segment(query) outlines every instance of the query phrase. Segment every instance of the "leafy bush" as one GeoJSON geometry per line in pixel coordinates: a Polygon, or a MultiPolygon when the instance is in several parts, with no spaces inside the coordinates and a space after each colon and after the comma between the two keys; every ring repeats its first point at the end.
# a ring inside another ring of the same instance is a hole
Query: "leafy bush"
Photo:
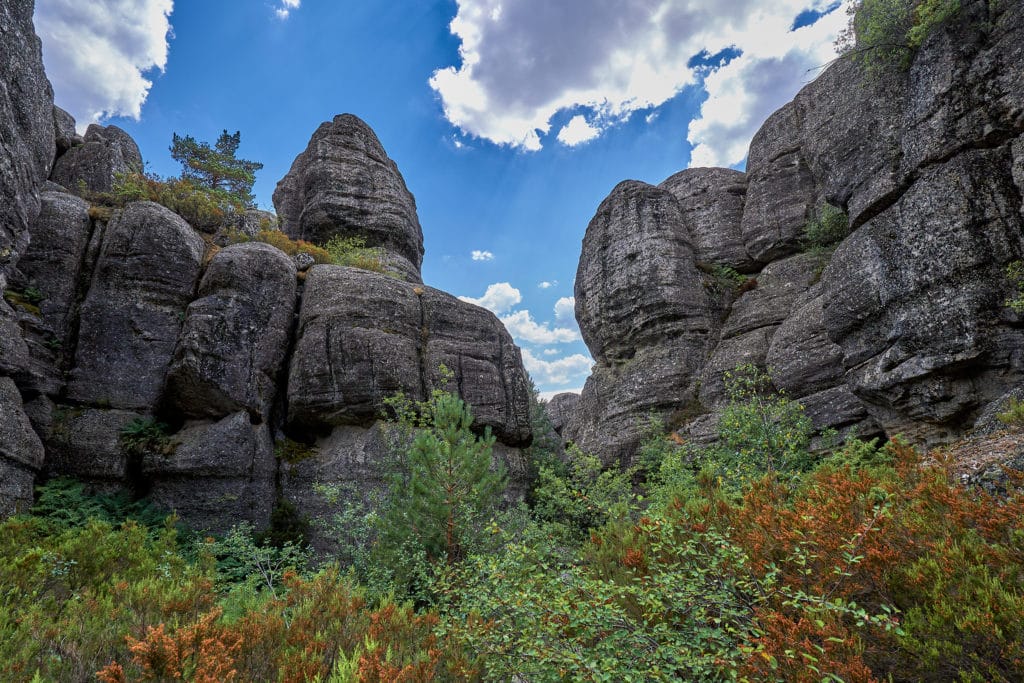
{"type": "Polygon", "coordinates": [[[344,237],[337,235],[329,240],[323,247],[330,255],[332,262],[337,265],[348,266],[381,273],[385,272],[382,249],[376,248],[367,248],[363,237],[344,237]]]}
{"type": "Polygon", "coordinates": [[[894,65],[900,68],[907,68],[914,53],[934,30],[954,17],[961,9],[960,0],[859,0],[848,7],[851,18],[849,26],[837,39],[837,47],[841,53],[850,54],[864,63],[871,72],[889,68],[894,65]]]}
{"type": "Polygon", "coordinates": [[[804,244],[808,250],[824,250],[832,248],[844,239],[849,233],[849,221],[847,215],[842,210],[825,202],[816,210],[814,215],[805,226],[804,244]]]}
{"type": "Polygon", "coordinates": [[[162,205],[179,215],[194,228],[201,230],[212,230],[224,224],[228,216],[243,212],[249,208],[248,204],[223,189],[206,187],[186,178],[173,178],[163,179],[153,174],[130,173],[117,175],[111,202],[116,206],[124,206],[133,201],[151,201],[162,205]]]}
{"type": "Polygon", "coordinates": [[[61,477],[52,479],[36,488],[36,501],[29,514],[41,521],[52,533],[85,526],[91,521],[101,521],[113,526],[132,520],[155,532],[164,528],[169,512],[154,506],[148,499],[134,499],[125,491],[108,494],[92,493],[85,484],[74,479],[61,477]]]}
{"type": "Polygon", "coordinates": [[[169,426],[152,418],[137,418],[125,425],[120,432],[119,439],[122,448],[129,454],[140,455],[147,453],[155,453],[165,455],[171,455],[178,444],[169,437],[169,426]]]}
{"type": "Polygon", "coordinates": [[[6,289],[3,293],[3,297],[8,303],[29,313],[36,316],[41,316],[41,311],[38,305],[44,298],[40,291],[32,288],[21,291],[13,289],[6,289]]]}
{"type": "Polygon", "coordinates": [[[1011,426],[1024,426],[1024,402],[1015,398],[1011,398],[1008,403],[1006,410],[997,415],[997,419],[1004,424],[1011,426]]]}
{"type": "Polygon", "coordinates": [[[1005,305],[1013,310],[1016,314],[1024,314],[1024,261],[1017,260],[1010,263],[1006,269],[1006,275],[1010,283],[1016,291],[1015,295],[1006,300],[1005,305]]]}
{"type": "Polygon", "coordinates": [[[331,254],[324,249],[312,243],[301,240],[293,240],[286,234],[278,230],[268,229],[261,229],[255,236],[251,236],[241,231],[235,230],[226,231],[226,235],[230,243],[235,243],[256,241],[265,243],[275,247],[291,257],[300,254],[305,254],[312,258],[316,264],[330,264],[334,262],[331,254]]]}

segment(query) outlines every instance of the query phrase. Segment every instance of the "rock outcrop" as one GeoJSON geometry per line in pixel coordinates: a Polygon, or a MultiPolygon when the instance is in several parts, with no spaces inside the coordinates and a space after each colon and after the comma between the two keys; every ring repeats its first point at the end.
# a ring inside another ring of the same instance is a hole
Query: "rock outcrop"
{"type": "MultiPolygon", "coordinates": [[[[181,216],[154,202],[135,202],[119,207],[89,204],[108,199],[117,174],[143,170],[136,143],[118,127],[91,125],[84,137],[76,135],[73,117],[54,106],[31,23],[32,2],[0,2],[0,281],[5,297],[0,300],[0,518],[28,508],[39,479],[70,475],[103,492],[125,489],[176,512],[192,527],[220,533],[243,521],[265,530],[280,506],[304,517],[334,514],[314,483],[354,486],[366,492],[386,485],[395,445],[383,438],[385,399],[400,391],[415,400],[427,400],[434,389],[456,390],[475,413],[474,429],[496,434],[494,457],[509,473],[508,501],[523,499],[528,473],[523,448],[531,443],[530,386],[518,349],[494,314],[419,283],[423,240],[412,195],[371,129],[352,115],[342,115],[319,129],[275,194],[286,230],[293,236],[322,242],[337,234],[383,252],[386,274],[338,266],[312,266],[262,242],[231,243],[240,231],[251,238],[278,225],[278,216],[255,209],[226,218],[217,225],[189,225],[181,216]]],[[[312,541],[325,548],[326,538],[314,534],[312,541]]]]}
{"type": "Polygon", "coordinates": [[[577,277],[577,317],[597,365],[563,434],[608,462],[633,456],[648,412],[659,414],[698,442],[713,438],[717,410],[726,401],[721,374],[741,362],[772,370],[775,385],[800,401],[818,428],[852,429],[862,436],[885,433],[924,443],[943,442],[969,431],[984,407],[1024,381],[1024,321],[1004,305],[1010,289],[1004,272],[1008,263],[1024,257],[1024,163],[1024,10],[1012,3],[964,2],[957,17],[931,34],[905,72],[898,67],[868,71],[857,59],[841,58],[768,119],[752,140],[745,174],[723,169],[688,169],[661,183],[676,201],[658,198],[658,209],[647,211],[650,228],[621,212],[609,221],[609,206],[622,204],[623,186],[653,198],[653,189],[633,182],[618,186],[601,206],[587,230],[577,277]],[[831,254],[821,248],[804,253],[804,228],[826,202],[847,212],[851,232],[831,254]],[[656,266],[645,268],[624,257],[634,252],[657,264],[682,254],[677,277],[656,266]],[[723,266],[751,275],[748,280],[723,282],[723,266]],[[703,271],[696,281],[691,267],[699,264],[703,271]],[[620,245],[609,254],[603,244],[620,245]]]}
{"type": "Polygon", "coordinates": [[[73,192],[92,193],[112,193],[118,174],[143,173],[143,161],[136,143],[125,131],[113,125],[103,127],[97,124],[92,124],[88,127],[82,144],[73,146],[60,156],[54,166],[51,180],[73,192]]]}
{"type": "Polygon", "coordinates": [[[423,238],[416,211],[416,204],[395,164],[387,155],[375,134],[361,119],[350,114],[343,114],[321,125],[313,135],[306,150],[296,158],[289,172],[278,184],[273,195],[274,205],[282,221],[282,230],[293,238],[322,243],[335,236],[363,238],[367,247],[383,249],[387,267],[408,281],[421,282],[420,270],[423,254],[423,238]]]}

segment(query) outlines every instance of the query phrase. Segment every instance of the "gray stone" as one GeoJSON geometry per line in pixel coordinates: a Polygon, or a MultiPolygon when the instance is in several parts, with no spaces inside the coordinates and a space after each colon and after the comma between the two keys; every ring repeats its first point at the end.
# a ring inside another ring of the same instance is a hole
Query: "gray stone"
{"type": "Polygon", "coordinates": [[[296,428],[326,429],[340,424],[368,424],[382,415],[385,399],[400,391],[413,400],[424,400],[433,388],[445,388],[438,368],[443,363],[454,375],[455,389],[473,410],[475,428],[491,427],[498,439],[510,445],[527,445],[532,436],[529,419],[529,387],[518,349],[494,314],[428,287],[414,286],[380,274],[341,266],[314,266],[307,277],[300,315],[298,336],[291,362],[288,386],[289,422],[296,428]]]}
{"type": "Polygon", "coordinates": [[[107,227],[91,284],[82,306],[77,351],[67,393],[72,400],[108,407],[148,410],[155,406],[163,390],[166,371],[175,348],[187,304],[192,300],[204,252],[204,241],[178,216],[162,206],[148,202],[132,203],[116,216],[107,227]]]}
{"type": "Polygon", "coordinates": [[[0,0],[0,274],[8,274],[29,242],[29,228],[39,211],[39,190],[49,175],[55,152],[52,90],[43,69],[40,42],[34,31],[32,20],[34,3],[26,0],[0,0]]]}
{"type": "Polygon", "coordinates": [[[177,444],[171,454],[147,452],[142,456],[141,471],[150,483],[150,498],[157,505],[175,511],[188,527],[219,534],[244,521],[251,523],[258,531],[268,527],[276,496],[274,483],[276,467],[273,445],[267,425],[252,425],[248,413],[238,412],[214,423],[200,423],[188,425],[171,437],[177,444]]]}
{"type": "Polygon", "coordinates": [[[999,415],[1005,412],[1011,407],[1011,403],[1024,401],[1024,384],[1011,389],[1001,396],[988,404],[980,413],[974,425],[973,434],[980,435],[990,435],[1006,429],[1007,425],[999,419],[999,415]]]}
{"type": "Polygon", "coordinates": [[[56,150],[56,158],[67,152],[71,147],[84,143],[84,138],[76,133],[76,123],[72,115],[59,107],[53,106],[53,117],[55,134],[56,150]]]}
{"type": "Polygon", "coordinates": [[[74,406],[58,405],[53,412],[51,430],[46,439],[46,471],[53,475],[70,476],[93,483],[121,485],[127,482],[129,471],[129,455],[121,445],[121,433],[130,423],[147,418],[138,412],[87,408],[74,406]]]}
{"type": "Polygon", "coordinates": [[[800,251],[807,222],[818,200],[815,180],[800,150],[800,134],[794,105],[790,103],[772,115],[752,140],[747,165],[748,185],[740,229],[746,252],[755,262],[766,263],[800,251]]]}
{"type": "Polygon", "coordinates": [[[313,135],[306,150],[296,158],[289,172],[278,184],[273,196],[274,205],[282,222],[282,230],[292,237],[322,244],[334,236],[364,238],[367,247],[380,247],[384,252],[387,266],[405,279],[420,283],[420,269],[423,253],[423,238],[416,211],[416,204],[395,164],[387,155],[373,131],[360,119],[350,114],[342,114],[321,125],[313,135]]]}
{"type": "Polygon", "coordinates": [[[776,328],[772,327],[761,327],[737,336],[722,340],[716,347],[704,366],[700,379],[699,401],[702,405],[709,408],[722,406],[728,401],[724,375],[740,365],[752,365],[764,371],[766,363],[766,356],[776,328]]]}
{"type": "Polygon", "coordinates": [[[1019,211],[1020,196],[1011,181],[1005,153],[971,150],[927,171],[889,208],[866,223],[839,247],[823,275],[823,309],[828,336],[842,348],[849,386],[890,434],[901,433],[910,439],[930,442],[941,440],[963,428],[977,408],[1000,396],[1022,373],[1024,334],[1003,315],[1005,265],[1024,254],[1024,230],[1019,211]]]}
{"type": "Polygon", "coordinates": [[[564,427],[570,420],[579,403],[580,397],[579,393],[569,392],[563,392],[552,397],[544,406],[545,413],[553,428],[557,434],[561,435],[564,427]]]}
{"type": "Polygon", "coordinates": [[[31,363],[29,351],[18,321],[18,316],[5,300],[0,299],[0,376],[11,376],[17,378],[21,378],[27,373],[31,363]]]}
{"type": "Polygon", "coordinates": [[[246,411],[257,421],[267,420],[275,397],[290,338],[296,298],[296,274],[292,261],[276,248],[260,243],[247,243],[230,246],[218,252],[210,262],[199,286],[198,299],[189,304],[168,375],[168,396],[182,413],[194,417],[219,418],[240,410],[246,411]]]}
{"type": "Polygon", "coordinates": [[[878,422],[870,415],[865,404],[844,385],[840,385],[799,398],[799,402],[804,408],[805,413],[811,420],[815,430],[835,429],[845,436],[852,433],[861,439],[880,435],[883,431],[878,422]]]}
{"type": "Polygon", "coordinates": [[[797,398],[842,384],[845,373],[842,349],[829,338],[825,329],[822,307],[822,297],[818,295],[798,304],[777,330],[774,335],[766,357],[766,364],[771,370],[774,386],[797,398]]]}
{"type": "Polygon", "coordinates": [[[721,330],[722,340],[763,327],[779,325],[789,316],[795,303],[814,282],[820,265],[819,258],[812,254],[799,254],[770,264],[756,276],[756,287],[745,292],[733,303],[730,313],[721,330]]]}
{"type": "Polygon", "coordinates": [[[698,261],[732,267],[742,272],[751,272],[758,269],[756,262],[747,254],[742,235],[741,226],[747,189],[747,178],[744,173],[730,169],[716,168],[691,168],[672,175],[658,186],[669,191],[678,199],[683,218],[693,242],[693,247],[698,261]]]}
{"type": "Polygon", "coordinates": [[[117,174],[143,173],[143,162],[137,145],[126,132],[114,125],[104,127],[92,123],[88,128],[83,143],[70,149],[59,158],[52,171],[51,180],[73,192],[100,193],[113,192],[117,174]]]}
{"type": "Polygon", "coordinates": [[[42,194],[41,211],[32,228],[32,242],[19,263],[19,269],[27,280],[43,293],[44,297],[39,306],[43,318],[52,330],[57,340],[65,342],[73,311],[83,258],[91,235],[91,223],[88,213],[88,203],[71,194],[47,191],[42,194]]]}
{"type": "Polygon", "coordinates": [[[32,504],[34,479],[44,460],[43,445],[24,412],[21,395],[11,378],[0,377],[0,519],[28,509],[32,504]]]}

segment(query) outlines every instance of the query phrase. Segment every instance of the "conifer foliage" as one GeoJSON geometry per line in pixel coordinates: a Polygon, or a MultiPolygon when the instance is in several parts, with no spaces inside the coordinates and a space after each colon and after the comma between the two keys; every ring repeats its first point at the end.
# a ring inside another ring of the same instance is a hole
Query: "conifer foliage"
{"type": "Polygon", "coordinates": [[[211,190],[223,192],[239,200],[248,206],[253,206],[254,202],[252,187],[255,181],[255,172],[263,168],[262,163],[237,158],[236,154],[240,143],[240,130],[231,135],[225,129],[212,148],[209,143],[196,141],[192,136],[173,134],[171,150],[172,158],[183,165],[182,178],[211,190]]]}

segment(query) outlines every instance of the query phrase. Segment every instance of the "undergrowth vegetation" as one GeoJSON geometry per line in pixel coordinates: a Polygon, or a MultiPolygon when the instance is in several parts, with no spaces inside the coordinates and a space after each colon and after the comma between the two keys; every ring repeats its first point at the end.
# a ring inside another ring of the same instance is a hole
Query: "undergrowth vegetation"
{"type": "Polygon", "coordinates": [[[825,453],[810,452],[812,428],[798,403],[774,393],[768,375],[748,366],[729,374],[730,402],[716,447],[697,447],[668,436],[656,421],[630,470],[610,469],[577,449],[535,454],[537,478],[527,506],[498,507],[502,471],[491,467],[493,438],[468,429],[473,417],[459,399],[440,391],[422,404],[396,399],[394,478],[375,500],[334,490],[339,556],[316,559],[304,544],[238,527],[220,539],[188,533],[141,501],[90,494],[82,484],[59,479],[42,486],[33,513],[0,523],[0,677],[5,680],[104,681],[426,681],[435,680],[606,681],[1015,681],[1024,679],[1024,498],[1019,489],[1002,498],[960,484],[941,453],[925,457],[905,444],[850,441],[825,453]]]}

